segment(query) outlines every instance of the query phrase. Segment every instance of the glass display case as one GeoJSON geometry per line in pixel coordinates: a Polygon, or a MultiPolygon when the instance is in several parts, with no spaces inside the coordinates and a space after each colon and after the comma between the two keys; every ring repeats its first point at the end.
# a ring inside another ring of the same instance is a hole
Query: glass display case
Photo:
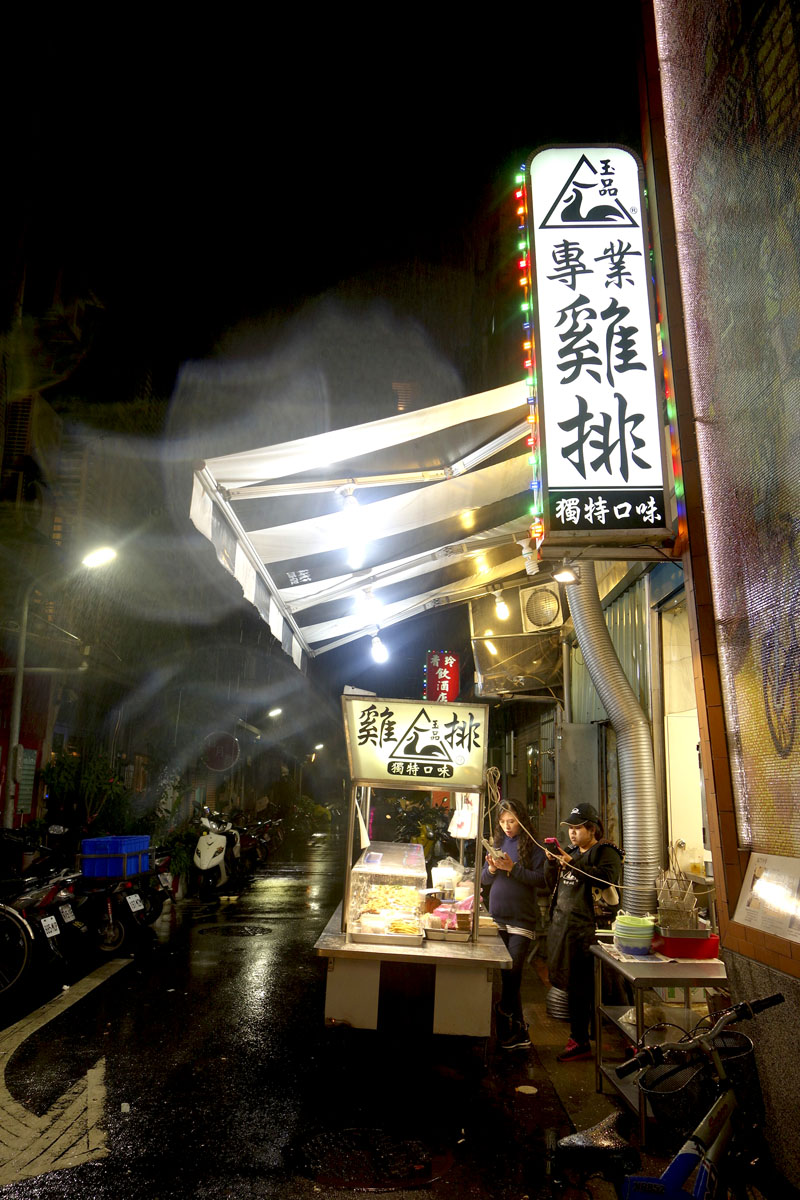
{"type": "Polygon", "coordinates": [[[422,920],[423,894],[427,886],[427,872],[422,845],[411,843],[373,842],[350,869],[349,894],[346,918],[347,941],[407,945],[421,945],[423,940],[422,920]]]}

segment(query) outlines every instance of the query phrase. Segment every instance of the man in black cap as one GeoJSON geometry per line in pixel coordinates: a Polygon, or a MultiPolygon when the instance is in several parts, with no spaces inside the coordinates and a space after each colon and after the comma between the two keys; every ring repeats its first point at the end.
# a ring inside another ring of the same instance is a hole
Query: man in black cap
{"type": "Polygon", "coordinates": [[[563,824],[567,825],[571,847],[568,851],[556,846],[546,851],[548,861],[544,870],[548,885],[555,888],[551,909],[548,936],[548,971],[551,985],[567,992],[571,1035],[558,1058],[559,1063],[591,1058],[590,1034],[593,1014],[593,961],[589,950],[595,939],[596,922],[592,889],[617,884],[621,871],[621,853],[616,847],[601,842],[604,832],[599,815],[592,805],[584,802],[574,806],[563,824]]]}

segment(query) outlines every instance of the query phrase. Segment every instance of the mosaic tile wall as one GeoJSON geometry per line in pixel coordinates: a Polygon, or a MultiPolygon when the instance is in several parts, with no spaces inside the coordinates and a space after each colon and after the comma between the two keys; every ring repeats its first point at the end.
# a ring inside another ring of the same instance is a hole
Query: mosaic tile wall
{"type": "Polygon", "coordinates": [[[655,0],[655,13],[686,324],[725,709],[740,845],[800,858],[800,504],[800,67],[797,6],[783,0],[767,3],[708,0],[655,0]]]}

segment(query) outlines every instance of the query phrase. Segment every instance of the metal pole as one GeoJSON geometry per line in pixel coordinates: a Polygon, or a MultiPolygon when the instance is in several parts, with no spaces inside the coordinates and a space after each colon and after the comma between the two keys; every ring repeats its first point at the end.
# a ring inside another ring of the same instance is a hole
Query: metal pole
{"type": "MultiPolygon", "coordinates": [[[[29,606],[34,589],[51,576],[63,575],[66,579],[70,575],[59,569],[44,572],[29,581],[23,594],[16,661],[14,673],[14,683],[9,724],[9,759],[6,769],[6,784],[3,813],[3,828],[9,829],[13,828],[17,779],[22,698],[29,606]]],[[[83,565],[92,569],[96,566],[105,565],[109,558],[97,563],[90,562],[88,556],[83,561],[83,565]]],[[[116,557],[116,551],[111,551],[111,558],[116,557]]]]}
{"type": "Polygon", "coordinates": [[[18,747],[20,731],[22,696],[29,605],[32,592],[38,580],[34,579],[27,586],[23,595],[14,678],[14,682],[9,724],[9,740],[8,761],[6,767],[6,783],[3,816],[3,828],[13,829],[17,780],[18,747]]]}
{"type": "Polygon", "coordinates": [[[564,703],[564,719],[567,724],[572,722],[571,687],[570,666],[570,648],[567,638],[562,638],[562,659],[563,681],[564,703]]]}

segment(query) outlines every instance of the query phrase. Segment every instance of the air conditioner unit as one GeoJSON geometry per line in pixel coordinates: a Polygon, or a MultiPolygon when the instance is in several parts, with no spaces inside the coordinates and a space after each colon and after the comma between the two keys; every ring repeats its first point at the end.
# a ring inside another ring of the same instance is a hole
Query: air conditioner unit
{"type": "Polygon", "coordinates": [[[521,588],[519,593],[521,617],[523,631],[527,633],[541,632],[555,628],[563,624],[564,616],[559,586],[555,583],[526,588],[521,588]]]}

